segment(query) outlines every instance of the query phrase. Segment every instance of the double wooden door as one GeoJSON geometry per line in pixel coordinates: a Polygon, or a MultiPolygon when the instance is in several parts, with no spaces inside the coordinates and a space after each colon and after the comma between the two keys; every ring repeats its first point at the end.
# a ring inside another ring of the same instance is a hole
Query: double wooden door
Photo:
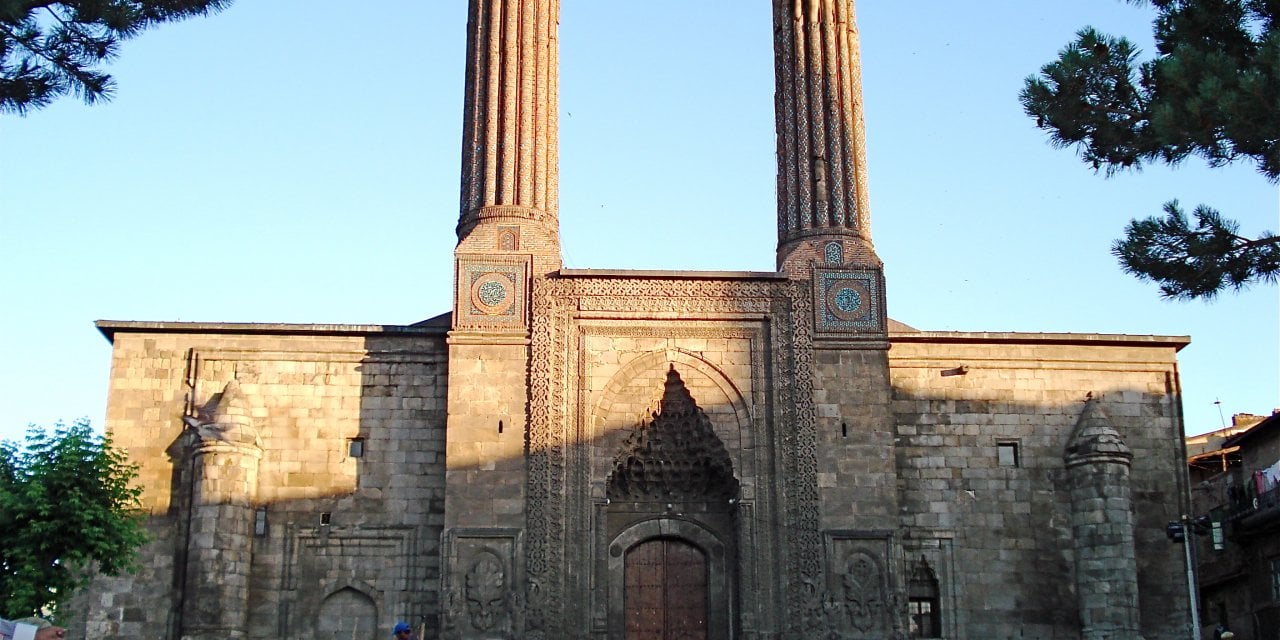
{"type": "Polygon", "coordinates": [[[654,538],[636,545],[626,554],[624,603],[626,626],[626,640],[707,640],[708,572],[706,556],[698,547],[676,538],[654,538]]]}

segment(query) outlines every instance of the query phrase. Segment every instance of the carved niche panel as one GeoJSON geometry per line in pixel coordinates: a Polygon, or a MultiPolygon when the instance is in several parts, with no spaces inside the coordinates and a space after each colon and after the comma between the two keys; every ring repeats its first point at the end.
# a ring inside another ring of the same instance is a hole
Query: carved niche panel
{"type": "Polygon", "coordinates": [[[892,555],[891,551],[892,539],[889,533],[869,532],[829,532],[827,536],[828,558],[828,572],[823,607],[833,638],[844,640],[867,640],[891,637],[900,630],[901,596],[894,589],[892,555]]]}
{"type": "Polygon", "coordinates": [[[520,596],[518,589],[522,581],[520,559],[520,535],[518,531],[506,529],[453,529],[447,533],[444,605],[444,638],[455,640],[504,640],[521,637],[520,596]]]}

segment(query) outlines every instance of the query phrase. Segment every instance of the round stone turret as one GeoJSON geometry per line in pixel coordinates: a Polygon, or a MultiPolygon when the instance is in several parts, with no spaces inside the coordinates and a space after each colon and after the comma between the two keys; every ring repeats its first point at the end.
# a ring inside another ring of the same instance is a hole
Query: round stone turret
{"type": "Polygon", "coordinates": [[[1129,474],[1132,454],[1096,398],[1090,394],[1064,452],[1071,496],[1071,517],[1075,557],[1075,578],[1081,626],[1081,638],[1087,640],[1115,640],[1123,638],[1140,638],[1137,573],[1133,526],[1134,522],[1129,474]]]}

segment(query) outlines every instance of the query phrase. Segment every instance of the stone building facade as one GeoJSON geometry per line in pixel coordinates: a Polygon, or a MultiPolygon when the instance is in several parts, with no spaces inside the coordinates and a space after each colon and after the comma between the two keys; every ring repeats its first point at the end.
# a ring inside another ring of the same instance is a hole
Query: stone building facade
{"type": "Polygon", "coordinates": [[[1176,353],[1188,340],[1180,337],[919,331],[888,319],[883,268],[870,237],[856,29],[851,0],[774,0],[778,158],[777,272],[575,271],[561,267],[557,208],[557,0],[470,0],[461,204],[451,312],[412,326],[98,322],[115,347],[107,426],[140,465],[153,534],[137,576],[97,581],[84,601],[80,632],[102,638],[373,638],[401,619],[448,639],[551,638],[1184,638],[1189,612],[1179,587],[1181,550],[1164,541],[1163,524],[1184,508],[1185,483],[1176,353]]]}
{"type": "Polygon", "coordinates": [[[1232,631],[1238,640],[1280,640],[1280,455],[1280,409],[1267,417],[1242,414],[1233,415],[1232,426],[1203,438],[1203,450],[1188,458],[1191,483],[1192,517],[1198,521],[1201,535],[1191,537],[1197,568],[1202,623],[1207,638],[1218,625],[1232,631]]]}

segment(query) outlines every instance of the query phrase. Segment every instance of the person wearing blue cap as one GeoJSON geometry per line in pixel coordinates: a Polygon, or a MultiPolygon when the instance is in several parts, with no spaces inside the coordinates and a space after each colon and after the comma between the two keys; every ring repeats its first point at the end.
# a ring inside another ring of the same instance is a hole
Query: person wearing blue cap
{"type": "Polygon", "coordinates": [[[417,636],[413,632],[411,626],[406,622],[401,621],[396,624],[393,630],[393,637],[397,640],[417,640],[417,636]]]}

